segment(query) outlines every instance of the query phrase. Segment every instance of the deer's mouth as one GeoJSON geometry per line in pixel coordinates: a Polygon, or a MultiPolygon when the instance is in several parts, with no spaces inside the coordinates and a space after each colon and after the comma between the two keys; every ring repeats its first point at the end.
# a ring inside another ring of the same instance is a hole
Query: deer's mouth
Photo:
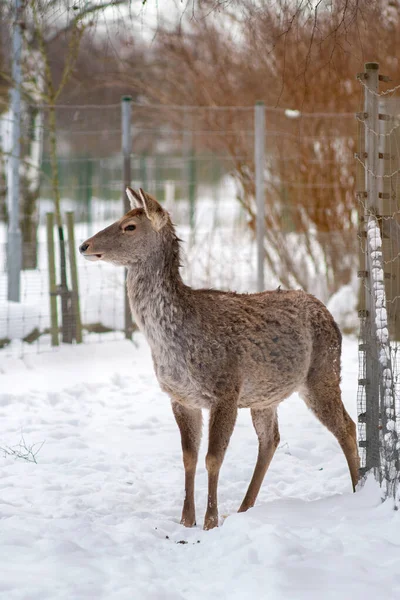
{"type": "Polygon", "coordinates": [[[83,255],[86,260],[93,261],[98,261],[102,259],[103,258],[103,254],[83,254],[83,255]]]}

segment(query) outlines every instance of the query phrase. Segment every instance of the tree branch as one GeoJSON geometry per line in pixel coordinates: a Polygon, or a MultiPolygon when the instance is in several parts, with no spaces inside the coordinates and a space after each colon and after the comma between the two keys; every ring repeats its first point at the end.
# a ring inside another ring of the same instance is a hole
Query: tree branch
{"type": "Polygon", "coordinates": [[[65,63],[60,83],[56,92],[54,96],[54,102],[56,102],[70,76],[76,62],[78,56],[80,45],[81,40],[86,27],[83,24],[79,29],[77,23],[76,26],[73,30],[73,34],[68,46],[68,51],[66,63],[65,63]]]}
{"type": "Polygon", "coordinates": [[[75,15],[74,19],[56,32],[46,40],[46,43],[50,44],[57,40],[64,34],[71,30],[77,23],[89,15],[94,13],[99,12],[107,8],[112,7],[120,6],[126,4],[130,4],[130,0],[111,0],[111,1],[98,4],[88,4],[85,9],[81,11],[76,15],[75,15]]]}
{"type": "Polygon", "coordinates": [[[53,101],[54,94],[54,90],[52,77],[51,70],[48,58],[48,55],[46,51],[45,42],[42,29],[40,25],[38,17],[35,3],[32,3],[32,12],[35,25],[36,33],[38,37],[39,45],[39,50],[42,57],[44,63],[45,77],[47,92],[44,98],[48,102],[53,101]]]}

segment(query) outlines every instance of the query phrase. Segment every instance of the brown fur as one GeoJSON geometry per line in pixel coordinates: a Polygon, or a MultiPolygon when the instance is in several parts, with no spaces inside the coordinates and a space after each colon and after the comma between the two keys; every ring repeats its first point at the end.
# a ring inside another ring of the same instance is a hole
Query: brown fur
{"type": "Polygon", "coordinates": [[[252,480],[239,510],[243,512],[254,505],[265,474],[279,441],[277,405],[295,391],[299,391],[314,414],[336,437],[347,459],[354,489],[357,481],[359,465],[355,426],[341,402],[340,381],[341,337],[339,329],[325,306],[313,296],[302,291],[272,291],[246,295],[205,289],[196,290],[184,285],[179,272],[179,241],[168,215],[150,194],[129,190],[129,196],[136,207],[115,223],[86,241],[81,247],[81,253],[91,260],[101,259],[125,266],[128,272],[127,287],[133,316],[151,346],[156,375],[162,389],[170,396],[174,415],[180,429],[185,473],[185,497],[181,522],[187,526],[195,525],[194,481],[202,428],[201,408],[210,410],[208,451],[206,459],[209,481],[208,499],[204,527],[209,529],[218,525],[217,490],[220,469],[235,423],[238,408],[250,408],[254,425],[259,441],[259,453],[252,480]],[[136,226],[134,232],[124,229],[130,225],[136,226]]]}

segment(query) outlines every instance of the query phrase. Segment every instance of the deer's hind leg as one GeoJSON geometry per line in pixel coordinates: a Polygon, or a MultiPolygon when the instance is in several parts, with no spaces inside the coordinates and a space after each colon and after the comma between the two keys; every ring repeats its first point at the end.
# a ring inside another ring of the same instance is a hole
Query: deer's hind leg
{"type": "Polygon", "coordinates": [[[354,492],[359,476],[359,460],[356,431],[356,425],[347,412],[342,402],[339,382],[341,377],[336,373],[332,372],[332,366],[327,366],[328,373],[324,373],[324,368],[317,371],[311,371],[308,377],[306,387],[303,394],[303,398],[308,406],[323,425],[335,436],[339,443],[346,458],[349,469],[354,492]]]}
{"type": "Polygon", "coordinates": [[[259,442],[258,455],[256,464],[252,478],[245,496],[238,512],[244,512],[254,506],[265,475],[276,450],[279,444],[280,438],[276,408],[269,408],[260,410],[255,409],[251,409],[251,413],[253,424],[257,434],[259,442]]]}
{"type": "Polygon", "coordinates": [[[200,409],[194,409],[186,407],[176,402],[172,401],[172,407],[175,418],[180,430],[185,474],[185,496],[181,520],[181,524],[188,527],[196,526],[194,492],[195,476],[202,431],[202,414],[200,409]]]}

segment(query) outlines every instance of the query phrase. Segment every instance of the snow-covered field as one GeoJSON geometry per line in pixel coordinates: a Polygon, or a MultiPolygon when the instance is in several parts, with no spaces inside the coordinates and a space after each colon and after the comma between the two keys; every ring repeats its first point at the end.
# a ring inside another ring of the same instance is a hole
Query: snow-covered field
{"type": "MultiPolygon", "coordinates": [[[[44,226],[39,227],[39,271],[22,273],[22,303],[6,302],[6,272],[0,273],[0,337],[14,340],[0,352],[0,600],[245,600],[337,600],[394,600],[400,597],[400,564],[399,517],[388,503],[381,505],[379,489],[373,480],[353,496],[344,458],[335,439],[315,419],[296,395],[289,399],[279,409],[281,441],[254,509],[245,514],[236,513],[249,483],[256,460],[257,441],[248,410],[241,411],[222,470],[219,489],[220,529],[206,532],[201,529],[206,506],[207,481],[204,460],[207,439],[206,424],[196,483],[197,527],[189,530],[179,524],[184,490],[180,438],[167,398],[159,389],[153,372],[149,349],[140,334],[135,334],[134,343],[115,339],[116,333],[101,335],[103,343],[59,348],[55,351],[36,354],[36,350],[49,349],[49,335],[43,335],[34,347],[18,341],[37,327],[42,331],[50,324],[44,226]],[[9,455],[29,449],[36,455],[36,464],[9,455]]],[[[179,234],[185,241],[185,281],[196,286],[209,285],[247,291],[255,290],[255,245],[229,199],[217,209],[205,197],[198,207],[195,241],[183,217],[175,215],[179,234]]],[[[92,265],[78,259],[82,315],[84,324],[99,322],[116,330],[122,330],[124,272],[110,265],[92,265]]],[[[342,392],[347,409],[355,420],[358,370],[356,339],[347,337],[344,341],[342,392]]],[[[354,329],[356,295],[352,286],[344,286],[330,299],[329,308],[345,330],[354,329]]],[[[89,235],[85,223],[76,225],[77,244],[89,235]]],[[[280,283],[266,271],[267,288],[280,283]]],[[[92,224],[95,231],[110,222],[100,220],[92,224]]],[[[5,242],[5,228],[0,229],[0,245],[5,242]]],[[[86,341],[99,338],[94,334],[86,334],[86,341]]]]}
{"type": "MultiPolygon", "coordinates": [[[[267,475],[255,508],[242,515],[236,513],[252,474],[258,447],[248,411],[241,410],[221,474],[219,493],[221,527],[205,533],[201,528],[206,502],[206,474],[204,464],[206,429],[198,471],[196,495],[198,528],[185,529],[179,522],[183,493],[183,475],[179,434],[166,396],[159,390],[153,374],[149,349],[140,334],[135,335],[136,345],[123,341],[63,348],[59,352],[26,356],[22,359],[0,357],[0,446],[18,445],[22,434],[27,446],[44,444],[37,455],[37,464],[0,455],[0,598],[6,600],[209,600],[213,599],[320,600],[394,600],[400,598],[400,557],[399,514],[393,511],[389,503],[381,504],[378,486],[370,480],[358,494],[352,494],[346,463],[335,439],[315,419],[296,395],[286,401],[279,408],[281,442],[267,475]]],[[[354,419],[356,414],[357,340],[344,338],[342,387],[345,404],[354,419]]]]}

